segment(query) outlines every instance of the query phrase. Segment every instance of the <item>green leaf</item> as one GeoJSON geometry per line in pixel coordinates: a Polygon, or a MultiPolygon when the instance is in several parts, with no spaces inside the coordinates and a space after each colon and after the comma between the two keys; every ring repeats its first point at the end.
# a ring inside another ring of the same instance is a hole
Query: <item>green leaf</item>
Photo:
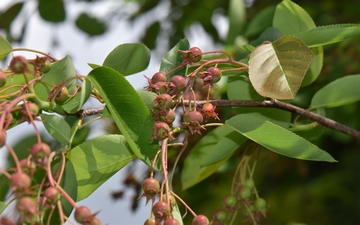
{"type": "MultiPolygon", "coordinates": [[[[305,10],[295,3],[289,0],[285,0],[276,7],[274,18],[273,21],[273,26],[281,31],[282,35],[294,35],[298,37],[304,41],[309,47],[314,47],[309,45],[303,38],[299,37],[300,33],[316,28],[316,26],[313,20],[309,14],[305,10]]],[[[315,56],[314,60],[306,74],[303,81],[302,86],[310,85],[320,74],[322,68],[323,62],[323,51],[322,47],[311,48],[315,56]]]]}
{"type": "MultiPolygon", "coordinates": [[[[14,97],[13,95],[11,96],[8,95],[11,94],[21,91],[22,87],[26,84],[26,81],[23,75],[17,74],[16,74],[12,76],[7,76],[7,80],[5,85],[2,87],[0,87],[1,92],[0,93],[0,100],[10,99],[14,97]]],[[[30,80],[34,78],[34,75],[32,74],[25,74],[25,75],[29,81],[30,80]]]]}
{"type": "Polygon", "coordinates": [[[0,36],[0,60],[4,59],[12,50],[12,47],[5,37],[4,38],[1,34],[0,36]]]}
{"type": "Polygon", "coordinates": [[[70,57],[67,56],[62,59],[57,61],[51,65],[49,72],[43,74],[40,82],[36,82],[34,88],[37,95],[44,101],[48,100],[51,89],[55,86],[59,84],[65,83],[66,88],[67,88],[70,95],[74,94],[76,87],[76,80],[74,79],[76,72],[73,64],[70,57]]]}
{"type": "Polygon", "coordinates": [[[311,101],[310,108],[326,107],[336,107],[349,104],[360,100],[360,90],[359,86],[360,80],[360,75],[349,75],[351,76],[346,76],[338,79],[328,84],[319,90],[313,97],[311,101]]]}
{"type": "Polygon", "coordinates": [[[267,28],[272,26],[272,21],[274,16],[275,10],[276,5],[272,5],[263,9],[255,14],[253,18],[249,22],[244,33],[244,36],[249,37],[260,33],[266,29],[267,28]]]}
{"type": "Polygon", "coordinates": [[[249,61],[249,78],[256,91],[262,96],[277,99],[293,99],[300,87],[305,74],[314,58],[312,51],[299,39],[293,36],[284,36],[272,43],[265,43],[259,46],[251,53],[249,61]]]}
{"type": "Polygon", "coordinates": [[[61,117],[55,114],[47,115],[49,114],[41,114],[41,118],[43,122],[46,129],[53,138],[62,144],[69,144],[70,138],[70,127],[66,121],[61,117]]]}
{"type": "Polygon", "coordinates": [[[150,166],[159,147],[157,142],[150,139],[153,134],[153,128],[154,124],[151,113],[141,98],[128,81],[120,74],[111,68],[103,67],[98,67],[90,72],[87,78],[97,89],[104,100],[106,105],[119,129],[124,136],[131,149],[136,156],[150,166]]]}
{"type": "Polygon", "coordinates": [[[186,158],[184,162],[184,167],[181,174],[182,188],[184,190],[198,183],[208,177],[216,171],[230,156],[218,163],[207,166],[202,166],[205,161],[209,156],[211,152],[208,150],[212,148],[227,135],[233,131],[224,125],[220,127],[216,128],[204,136],[191,150],[189,154],[186,158]]]}
{"type": "Polygon", "coordinates": [[[157,95],[155,93],[147,91],[142,90],[138,90],[137,92],[141,98],[144,102],[148,109],[153,109],[154,105],[154,100],[157,95]]]}
{"type": "Polygon", "coordinates": [[[45,20],[51,22],[61,22],[65,20],[66,14],[64,6],[63,0],[50,0],[52,1],[46,0],[39,0],[38,9],[40,16],[45,20]]]}
{"type": "Polygon", "coordinates": [[[279,154],[289,157],[298,159],[319,161],[336,162],[336,160],[330,155],[305,139],[295,134],[290,131],[262,118],[246,114],[242,114],[233,117],[226,121],[226,125],[236,131],[248,138],[268,149],[279,154]]]}
{"type": "Polygon", "coordinates": [[[76,175],[78,185],[77,192],[78,193],[76,201],[79,201],[87,197],[92,193],[107,180],[122,168],[134,159],[135,157],[127,148],[127,144],[124,137],[121,135],[104,135],[87,141],[77,146],[67,153],[66,157],[73,163],[76,175]]]}
{"type": "Polygon", "coordinates": [[[77,18],[75,22],[76,26],[81,30],[91,36],[101,35],[102,34],[106,32],[107,28],[107,26],[101,21],[97,18],[90,15],[86,13],[81,13],[77,18]]]}
{"type": "Polygon", "coordinates": [[[310,47],[322,46],[325,45],[339,42],[344,41],[351,39],[358,38],[360,35],[360,24],[338,24],[334,25],[330,25],[317,27],[310,30],[306,30],[300,33],[297,33],[296,36],[301,39],[310,47]]]}
{"type": "Polygon", "coordinates": [[[226,43],[228,45],[232,45],[237,37],[243,29],[246,23],[246,12],[245,8],[244,1],[235,0],[231,0],[229,4],[229,26],[226,43]]]}
{"type": "Polygon", "coordinates": [[[273,26],[281,31],[283,35],[293,35],[298,33],[304,31],[315,28],[316,26],[313,20],[310,16],[305,10],[295,3],[289,0],[284,0],[279,4],[277,5],[274,16],[273,21],[273,26]]]}
{"type": "MultiPolygon", "coordinates": [[[[1,174],[0,177],[0,201],[5,201],[9,190],[9,179],[3,174],[1,174]]],[[[12,165],[8,165],[9,167],[12,165]]],[[[4,160],[6,160],[5,158],[4,160]]]]}
{"type": "Polygon", "coordinates": [[[19,2],[14,4],[5,11],[0,13],[0,28],[7,30],[9,30],[11,24],[15,19],[21,10],[24,4],[23,2],[19,2]]]}
{"type": "Polygon", "coordinates": [[[103,66],[109,67],[117,71],[125,76],[139,72],[145,70],[148,66],[150,59],[150,51],[145,45],[138,43],[125,43],[127,44],[122,44],[118,46],[110,52],[104,61],[103,66]]]}
{"type": "Polygon", "coordinates": [[[67,113],[72,114],[77,112],[81,109],[84,104],[88,99],[90,95],[92,90],[92,87],[91,82],[85,79],[83,83],[82,84],[80,91],[72,98],[68,101],[65,102],[62,106],[62,107],[67,113]]]}
{"type": "MultiPolygon", "coordinates": [[[[177,43],[170,51],[166,53],[162,59],[159,72],[160,71],[166,73],[181,65],[184,59],[183,56],[179,51],[180,50],[187,50],[191,47],[187,39],[183,39],[177,43]]],[[[170,78],[175,75],[185,75],[187,70],[187,69],[186,65],[168,75],[169,79],[170,78]]]]}
{"type": "Polygon", "coordinates": [[[208,166],[222,161],[226,159],[234,153],[247,139],[248,138],[246,138],[240,134],[234,131],[229,133],[220,140],[213,148],[209,149],[210,153],[201,166],[208,166]]]}
{"type": "Polygon", "coordinates": [[[319,76],[322,69],[323,63],[324,54],[323,53],[323,48],[319,46],[320,47],[316,47],[310,48],[314,54],[314,59],[309,68],[309,69],[305,75],[304,79],[301,85],[302,86],[306,86],[314,82],[318,77],[319,76]]]}
{"type": "MultiPolygon", "coordinates": [[[[227,95],[230,100],[263,100],[267,99],[258,94],[254,89],[247,78],[242,77],[238,76],[230,76],[228,80],[227,91],[227,95]]],[[[286,111],[274,108],[262,108],[240,107],[233,107],[234,111],[238,114],[242,114],[244,113],[251,114],[256,116],[261,117],[285,128],[288,128],[291,120],[291,113],[286,111]]]]}

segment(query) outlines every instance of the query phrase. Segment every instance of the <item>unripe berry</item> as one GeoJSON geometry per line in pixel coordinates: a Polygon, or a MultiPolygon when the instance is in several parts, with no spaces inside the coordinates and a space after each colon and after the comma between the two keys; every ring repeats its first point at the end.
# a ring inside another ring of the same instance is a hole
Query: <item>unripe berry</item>
{"type": "Polygon", "coordinates": [[[185,90],[186,86],[186,81],[185,77],[178,75],[176,75],[171,78],[170,82],[175,85],[176,89],[174,94],[177,94],[185,90]]]}
{"type": "Polygon", "coordinates": [[[102,224],[100,220],[98,218],[94,217],[88,222],[84,223],[84,225],[101,225],[102,224]]]}
{"type": "MultiPolygon", "coordinates": [[[[176,204],[176,200],[174,196],[172,195],[169,196],[169,201],[172,206],[175,206],[176,204]]],[[[166,195],[163,195],[161,199],[161,201],[167,202],[166,201],[166,195]]]]}
{"type": "Polygon", "coordinates": [[[177,220],[173,218],[169,218],[167,219],[166,219],[163,225],[180,225],[180,222],[177,220]]]}
{"type": "Polygon", "coordinates": [[[36,214],[37,212],[37,206],[35,200],[30,197],[29,197],[26,196],[19,199],[16,205],[16,208],[19,212],[22,218],[26,220],[31,221],[36,214]]]}
{"type": "Polygon", "coordinates": [[[160,185],[158,181],[156,179],[152,178],[148,178],[144,180],[142,184],[142,187],[145,194],[151,196],[155,196],[158,192],[159,194],[160,189],[160,185]]]}
{"type": "Polygon", "coordinates": [[[145,221],[144,225],[156,225],[156,222],[154,218],[149,218],[145,221]]]}
{"type": "Polygon", "coordinates": [[[211,77],[211,79],[212,83],[216,83],[221,79],[222,75],[222,73],[220,69],[216,67],[211,67],[206,70],[207,74],[207,78],[206,76],[204,79],[205,82],[208,77],[209,81],[211,77]]]}
{"type": "Polygon", "coordinates": [[[207,217],[203,215],[198,215],[193,219],[192,224],[193,225],[209,225],[210,222],[209,221],[207,217]]]}
{"type": "Polygon", "coordinates": [[[225,222],[228,216],[228,212],[223,209],[218,209],[218,211],[217,209],[213,215],[213,220],[216,221],[220,222],[221,224],[225,222]]]}
{"type": "Polygon", "coordinates": [[[45,73],[49,72],[51,68],[51,64],[50,60],[47,59],[44,63],[39,70],[44,73],[45,73]]]}
{"type": "Polygon", "coordinates": [[[160,108],[165,107],[167,109],[171,108],[172,106],[173,108],[173,101],[172,97],[168,94],[161,94],[159,95],[154,99],[155,107],[160,108]]]}
{"type": "Polygon", "coordinates": [[[41,166],[41,165],[50,153],[51,151],[50,147],[45,143],[41,142],[39,143],[34,144],[30,150],[30,154],[31,154],[33,158],[35,163],[41,166]]]}
{"type": "Polygon", "coordinates": [[[198,122],[200,124],[204,123],[203,122],[203,116],[200,112],[196,111],[191,111],[186,113],[185,113],[183,117],[184,122],[198,122]]]}
{"type": "Polygon", "coordinates": [[[255,185],[254,181],[250,178],[246,180],[245,179],[244,185],[251,190],[255,187],[255,185]]]}
{"type": "Polygon", "coordinates": [[[27,106],[23,105],[22,107],[22,114],[26,117],[25,115],[29,116],[34,117],[38,116],[39,114],[39,108],[36,103],[30,102],[28,102],[26,103],[29,111],[30,115],[28,115],[28,113],[25,107],[27,106]]]}
{"type": "Polygon", "coordinates": [[[12,72],[17,73],[24,73],[28,71],[28,63],[26,59],[22,56],[17,56],[13,57],[10,63],[10,66],[9,66],[12,72]]]}
{"type": "Polygon", "coordinates": [[[0,87],[1,87],[5,86],[7,79],[7,77],[4,71],[0,68],[0,87]]]}
{"type": "Polygon", "coordinates": [[[12,191],[17,195],[17,194],[21,194],[27,190],[30,187],[31,183],[31,179],[26,173],[22,172],[17,172],[11,175],[9,183],[12,191]]]}
{"type": "Polygon", "coordinates": [[[241,191],[240,192],[240,197],[244,199],[249,199],[251,195],[252,192],[251,189],[250,189],[247,187],[243,187],[241,191]]]}
{"type": "Polygon", "coordinates": [[[44,202],[45,200],[44,204],[51,206],[55,204],[59,199],[60,198],[59,191],[58,192],[57,188],[53,187],[47,187],[49,188],[45,189],[44,194],[44,202]]]}
{"type": "Polygon", "coordinates": [[[169,214],[170,216],[170,207],[167,203],[163,201],[158,201],[160,202],[155,203],[152,208],[152,211],[156,218],[157,219],[161,219],[159,220],[165,219],[169,214]]]}
{"type": "Polygon", "coordinates": [[[258,210],[262,210],[266,209],[266,201],[262,198],[258,198],[257,200],[256,198],[255,204],[255,208],[258,210]]]}
{"type": "Polygon", "coordinates": [[[171,132],[170,128],[168,124],[164,122],[155,122],[155,125],[153,131],[153,135],[152,139],[158,140],[162,140],[166,138],[170,138],[173,139],[173,138],[170,133],[171,132]]]}
{"type": "Polygon", "coordinates": [[[55,101],[59,103],[63,103],[64,102],[68,99],[69,99],[69,94],[68,90],[66,86],[63,86],[60,91],[59,90],[55,98],[55,101]]]}
{"type": "Polygon", "coordinates": [[[201,60],[202,56],[202,50],[201,52],[200,48],[196,47],[191,47],[189,51],[191,52],[192,58],[191,56],[192,62],[199,62],[201,60]]]}
{"type": "Polygon", "coordinates": [[[238,201],[239,203],[237,196],[233,195],[229,195],[224,198],[223,204],[226,209],[231,209],[229,210],[235,209],[238,205],[238,201]]]}
{"type": "Polygon", "coordinates": [[[167,80],[167,75],[166,77],[165,73],[161,72],[156,72],[151,79],[151,82],[154,84],[158,82],[166,82],[167,80]]]}
{"type": "Polygon", "coordinates": [[[75,212],[74,216],[76,221],[80,223],[84,223],[90,221],[93,216],[89,208],[85,206],[80,206],[75,209],[75,212]]]}

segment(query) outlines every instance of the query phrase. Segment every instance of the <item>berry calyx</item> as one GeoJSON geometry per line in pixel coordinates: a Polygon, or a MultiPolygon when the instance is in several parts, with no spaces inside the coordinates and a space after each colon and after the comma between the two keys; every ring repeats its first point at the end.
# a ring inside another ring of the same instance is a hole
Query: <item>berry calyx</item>
{"type": "Polygon", "coordinates": [[[156,222],[154,218],[149,218],[145,221],[144,225],[156,225],[156,222]]]}
{"type": "Polygon", "coordinates": [[[168,109],[172,107],[173,107],[173,101],[172,97],[168,94],[162,94],[158,95],[154,100],[154,103],[156,108],[163,108],[168,109]]]}
{"type": "Polygon", "coordinates": [[[44,204],[51,207],[52,206],[58,201],[60,197],[59,192],[56,187],[48,187],[44,192],[44,200],[43,204],[44,204]]]}
{"type": "Polygon", "coordinates": [[[174,139],[175,138],[171,135],[171,131],[170,128],[168,124],[164,122],[155,122],[155,126],[154,126],[152,139],[158,140],[162,140],[166,138],[174,139]]]}
{"type": "Polygon", "coordinates": [[[0,87],[1,87],[5,86],[7,79],[7,77],[5,73],[1,68],[0,70],[0,87]]]}
{"type": "Polygon", "coordinates": [[[152,198],[159,193],[160,189],[160,185],[158,181],[156,179],[152,178],[148,178],[144,180],[142,184],[142,188],[146,197],[152,198]]]}
{"type": "Polygon", "coordinates": [[[184,63],[186,63],[190,64],[194,62],[199,62],[201,60],[202,56],[202,51],[197,47],[193,47],[188,50],[179,50],[179,52],[181,52],[184,58],[184,63]]]}
{"type": "Polygon", "coordinates": [[[210,222],[209,221],[207,217],[203,215],[198,215],[193,219],[192,224],[193,225],[209,225],[210,222]]]}
{"type": "Polygon", "coordinates": [[[9,66],[12,72],[17,73],[23,73],[28,72],[28,63],[26,59],[22,56],[17,56],[13,57],[10,63],[10,66],[9,66]]]}
{"type": "Polygon", "coordinates": [[[178,94],[185,90],[186,86],[186,81],[185,77],[178,75],[176,75],[172,77],[170,81],[175,87],[175,90],[173,90],[173,94],[178,94]]]}
{"type": "Polygon", "coordinates": [[[203,124],[203,116],[200,112],[196,111],[191,111],[186,113],[185,113],[183,117],[183,124],[187,126],[190,132],[193,134],[197,133],[200,134],[200,129],[206,129],[202,127],[201,124],[203,124]]]}
{"type": "Polygon", "coordinates": [[[35,200],[30,197],[26,196],[19,199],[16,205],[16,208],[19,212],[22,219],[29,221],[31,221],[36,214],[37,212],[37,206],[35,200]]]}
{"type": "Polygon", "coordinates": [[[151,82],[154,84],[158,82],[165,82],[167,81],[167,77],[165,73],[161,72],[156,72],[151,79],[151,82]]]}
{"type": "Polygon", "coordinates": [[[161,221],[167,218],[170,214],[170,207],[167,203],[163,201],[158,201],[160,202],[155,203],[152,208],[152,211],[157,221],[161,221]]]}
{"type": "Polygon", "coordinates": [[[15,173],[11,175],[9,183],[12,191],[17,195],[20,194],[22,194],[27,191],[31,184],[31,178],[26,173],[22,172],[15,172],[15,173]]]}
{"type": "Polygon", "coordinates": [[[29,151],[32,156],[32,157],[34,161],[37,165],[41,166],[42,164],[48,156],[50,154],[51,150],[49,146],[45,143],[41,142],[33,145],[31,149],[29,151]]]}
{"type": "Polygon", "coordinates": [[[93,217],[93,216],[89,208],[85,206],[80,206],[75,209],[75,213],[74,216],[76,221],[80,223],[85,223],[91,221],[91,220],[93,217]]]}
{"type": "Polygon", "coordinates": [[[177,220],[173,218],[169,218],[165,220],[163,225],[180,225],[180,222],[177,220]]]}
{"type": "Polygon", "coordinates": [[[203,114],[205,118],[206,119],[210,118],[214,118],[218,120],[220,120],[216,112],[215,113],[216,106],[213,106],[210,102],[206,102],[203,106],[201,110],[201,111],[203,114]]]}

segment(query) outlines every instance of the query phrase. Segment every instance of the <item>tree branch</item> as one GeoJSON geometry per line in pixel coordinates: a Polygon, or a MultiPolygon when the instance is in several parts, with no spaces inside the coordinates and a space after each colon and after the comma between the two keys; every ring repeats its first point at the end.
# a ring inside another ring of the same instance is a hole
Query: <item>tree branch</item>
{"type": "MultiPolygon", "coordinates": [[[[342,132],[359,140],[360,140],[360,132],[352,128],[348,127],[333,120],[299,107],[273,99],[269,100],[213,100],[209,101],[215,106],[227,107],[231,106],[244,107],[265,107],[276,108],[284,110],[295,113],[302,116],[313,120],[325,127],[342,132]]],[[[199,106],[203,104],[207,101],[198,101],[196,102],[199,106]]],[[[184,104],[189,104],[189,101],[184,101],[184,104]]]]}

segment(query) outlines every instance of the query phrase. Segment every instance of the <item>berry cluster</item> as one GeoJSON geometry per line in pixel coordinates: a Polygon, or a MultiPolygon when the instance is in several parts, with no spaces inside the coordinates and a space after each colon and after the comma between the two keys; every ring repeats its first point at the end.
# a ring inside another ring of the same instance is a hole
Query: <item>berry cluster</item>
{"type": "Polygon", "coordinates": [[[58,211],[63,223],[67,219],[63,214],[62,205],[59,200],[62,198],[68,201],[75,209],[75,220],[80,223],[86,225],[96,225],[102,223],[90,211],[88,207],[84,206],[78,206],[65,190],[60,185],[64,171],[65,155],[61,150],[53,151],[48,144],[42,141],[40,134],[34,121],[40,120],[38,117],[42,109],[57,111],[56,104],[59,102],[63,102],[70,97],[67,89],[64,83],[56,85],[49,90],[49,96],[45,101],[41,100],[35,93],[35,82],[41,82],[42,75],[50,71],[52,64],[55,60],[51,56],[37,57],[31,60],[27,60],[22,56],[14,56],[11,60],[7,70],[0,69],[0,76],[1,98],[6,100],[0,102],[0,147],[6,146],[15,162],[15,168],[10,168],[6,171],[0,168],[0,172],[4,174],[9,180],[9,184],[11,192],[11,201],[15,201],[15,207],[18,212],[18,216],[8,217],[0,216],[0,224],[49,224],[55,211],[58,211]],[[22,122],[27,122],[32,124],[36,133],[37,141],[28,151],[28,156],[20,160],[13,148],[7,144],[7,137],[6,130],[22,122]],[[62,163],[57,168],[52,166],[53,158],[61,158],[62,163]],[[40,182],[35,174],[44,174],[43,178],[40,182]],[[23,82],[17,83],[21,78],[23,82]]]}

